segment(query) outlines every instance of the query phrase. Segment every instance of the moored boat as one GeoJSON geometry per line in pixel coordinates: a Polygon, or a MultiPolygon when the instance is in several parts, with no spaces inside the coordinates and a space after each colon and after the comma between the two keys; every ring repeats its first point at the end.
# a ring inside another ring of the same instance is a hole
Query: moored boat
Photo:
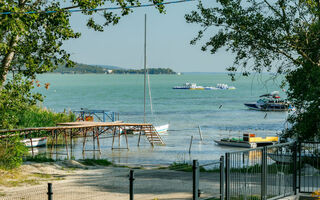
{"type": "Polygon", "coordinates": [[[255,134],[249,133],[245,133],[242,138],[224,138],[220,140],[214,140],[217,144],[227,146],[237,147],[250,148],[255,148],[261,146],[271,145],[277,143],[279,139],[278,137],[268,137],[264,138],[260,137],[256,137],[255,134]]]}
{"type": "Polygon", "coordinates": [[[287,111],[294,110],[294,108],[289,101],[285,100],[280,98],[279,93],[278,91],[275,91],[269,94],[265,94],[260,96],[261,100],[260,98],[257,102],[248,103],[244,103],[244,105],[250,109],[262,111],[287,111]]]}
{"type": "Polygon", "coordinates": [[[187,83],[189,82],[186,83],[181,86],[176,86],[172,88],[175,89],[181,89],[196,90],[204,90],[204,87],[202,86],[197,86],[197,84],[195,83],[187,83]]]}
{"type": "Polygon", "coordinates": [[[169,124],[163,124],[165,125],[155,126],[156,131],[160,134],[162,134],[167,133],[169,128],[169,124]]]}
{"type": "Polygon", "coordinates": [[[26,147],[38,147],[45,146],[47,142],[47,137],[43,137],[39,138],[25,139],[21,141],[26,147]]]}
{"type": "Polygon", "coordinates": [[[217,84],[216,87],[210,86],[199,86],[195,83],[187,83],[189,82],[186,83],[181,86],[176,86],[172,88],[175,89],[180,89],[197,90],[232,90],[237,89],[233,86],[229,86],[226,84],[217,84]]]}

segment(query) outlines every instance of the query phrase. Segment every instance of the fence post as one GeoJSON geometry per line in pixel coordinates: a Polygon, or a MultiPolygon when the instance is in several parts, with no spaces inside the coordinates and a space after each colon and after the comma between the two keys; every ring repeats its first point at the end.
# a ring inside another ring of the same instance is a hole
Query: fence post
{"type": "Polygon", "coordinates": [[[262,159],[261,176],[261,198],[262,200],[266,200],[267,198],[266,191],[267,193],[267,147],[263,147],[262,152],[262,159]]]}
{"type": "Polygon", "coordinates": [[[47,194],[48,196],[48,200],[52,200],[52,194],[53,196],[52,187],[52,183],[48,183],[48,190],[47,194]]]}
{"type": "Polygon", "coordinates": [[[134,176],[134,170],[130,170],[129,177],[129,188],[130,200],[133,200],[134,198],[133,185],[134,179],[135,181],[134,176]]]}
{"type": "Polygon", "coordinates": [[[225,176],[225,192],[226,200],[230,200],[230,153],[227,153],[225,154],[226,158],[225,163],[226,167],[225,176]]]}
{"type": "Polygon", "coordinates": [[[193,200],[198,200],[199,194],[199,164],[197,160],[193,160],[193,200]]]}
{"type": "Polygon", "coordinates": [[[224,156],[221,156],[220,159],[220,200],[224,200],[224,177],[225,179],[224,172],[224,156]]]}
{"type": "Polygon", "coordinates": [[[301,191],[301,171],[302,165],[301,161],[302,163],[301,155],[302,151],[301,144],[302,146],[301,142],[298,142],[298,147],[299,159],[298,163],[299,161],[298,167],[299,179],[299,183],[298,190],[300,194],[301,191]]]}
{"type": "Polygon", "coordinates": [[[293,144],[293,189],[294,195],[296,195],[297,183],[297,144],[295,141],[293,144]]]}

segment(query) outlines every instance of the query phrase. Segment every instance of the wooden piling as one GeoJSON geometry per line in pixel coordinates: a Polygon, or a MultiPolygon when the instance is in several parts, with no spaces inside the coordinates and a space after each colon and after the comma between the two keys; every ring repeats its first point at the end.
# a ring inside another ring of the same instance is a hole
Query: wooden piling
{"type": "Polygon", "coordinates": [[[192,143],[193,139],[193,136],[191,136],[190,144],[189,149],[189,155],[191,152],[192,143]]]}

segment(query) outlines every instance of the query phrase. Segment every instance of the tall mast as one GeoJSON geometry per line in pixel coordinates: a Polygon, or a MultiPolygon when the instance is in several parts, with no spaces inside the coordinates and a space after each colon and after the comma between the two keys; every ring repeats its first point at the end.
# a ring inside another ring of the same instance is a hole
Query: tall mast
{"type": "Polygon", "coordinates": [[[144,33],[144,123],[146,123],[146,75],[147,71],[146,64],[146,23],[147,17],[145,13],[145,21],[144,28],[145,26],[144,33]]]}

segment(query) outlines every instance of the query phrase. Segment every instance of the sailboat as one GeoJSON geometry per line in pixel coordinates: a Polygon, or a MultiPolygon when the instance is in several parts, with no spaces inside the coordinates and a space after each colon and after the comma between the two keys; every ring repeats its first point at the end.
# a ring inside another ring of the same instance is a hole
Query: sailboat
{"type": "MultiPolygon", "coordinates": [[[[147,78],[148,80],[148,86],[150,101],[151,114],[153,115],[152,99],[151,95],[150,82],[149,76],[146,64],[147,63],[146,54],[146,43],[147,45],[146,36],[146,25],[147,17],[145,13],[145,19],[144,42],[144,123],[146,123],[146,92],[147,78]]],[[[163,134],[167,133],[167,132],[169,128],[169,124],[162,124],[164,125],[155,126],[155,128],[158,133],[159,134],[163,134]]]]}

